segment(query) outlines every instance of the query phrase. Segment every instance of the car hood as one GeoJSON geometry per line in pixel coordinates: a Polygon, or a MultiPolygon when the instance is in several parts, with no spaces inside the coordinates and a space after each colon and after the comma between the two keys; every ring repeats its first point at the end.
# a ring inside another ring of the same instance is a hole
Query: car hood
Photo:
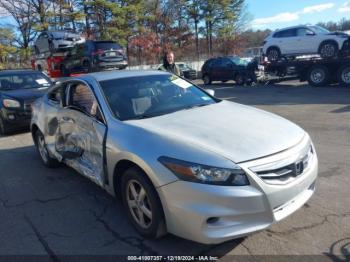
{"type": "Polygon", "coordinates": [[[16,99],[21,101],[28,100],[32,100],[40,97],[44,95],[49,89],[50,88],[34,88],[30,89],[26,89],[6,90],[0,90],[0,92],[3,96],[16,99]]]}
{"type": "Polygon", "coordinates": [[[350,36],[350,35],[344,32],[338,31],[333,32],[327,33],[327,35],[331,35],[342,36],[350,36]]]}
{"type": "Polygon", "coordinates": [[[305,135],[305,131],[293,123],[283,118],[273,114],[254,108],[227,101],[223,101],[218,103],[202,107],[195,108],[148,119],[127,121],[127,123],[174,140],[217,153],[227,158],[236,163],[244,162],[277,153],[292,147],[299,143],[305,135]]]}

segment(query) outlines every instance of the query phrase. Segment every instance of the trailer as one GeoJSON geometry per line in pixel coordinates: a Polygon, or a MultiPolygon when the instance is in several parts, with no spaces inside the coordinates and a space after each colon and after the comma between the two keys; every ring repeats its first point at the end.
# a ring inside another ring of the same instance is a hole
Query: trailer
{"type": "Polygon", "coordinates": [[[320,87],[321,86],[325,86],[331,84],[339,83],[343,85],[350,86],[350,56],[329,59],[325,59],[318,56],[302,56],[291,59],[284,59],[273,62],[265,61],[261,63],[264,67],[264,71],[268,78],[271,76],[276,76],[283,80],[284,78],[294,76],[302,82],[307,81],[312,86],[320,87]]]}
{"type": "Polygon", "coordinates": [[[57,78],[62,77],[61,68],[60,69],[61,63],[65,58],[66,56],[66,52],[59,52],[61,53],[45,54],[47,53],[40,54],[33,56],[31,64],[32,65],[32,69],[45,72],[46,74],[52,78],[57,78]]]}

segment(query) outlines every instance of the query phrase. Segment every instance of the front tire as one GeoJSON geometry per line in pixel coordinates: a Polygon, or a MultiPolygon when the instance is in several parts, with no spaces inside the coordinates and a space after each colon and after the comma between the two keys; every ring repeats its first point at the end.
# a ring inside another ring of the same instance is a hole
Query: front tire
{"type": "Polygon", "coordinates": [[[280,48],[275,47],[271,47],[267,49],[266,56],[270,62],[274,62],[278,61],[281,57],[281,53],[279,49],[280,48]]]}
{"type": "Polygon", "coordinates": [[[162,206],[157,193],[151,182],[146,176],[146,174],[136,167],[133,167],[125,171],[122,178],[122,196],[124,207],[132,224],[139,234],[147,238],[156,239],[166,234],[166,229],[164,216],[162,206]]]}
{"type": "Polygon", "coordinates": [[[235,81],[236,85],[241,86],[243,86],[245,82],[245,77],[241,74],[237,74],[235,78],[235,81]]]}
{"type": "Polygon", "coordinates": [[[9,132],[9,131],[4,122],[1,116],[0,117],[0,135],[4,136],[8,134],[9,132]]]}
{"type": "Polygon", "coordinates": [[[339,49],[337,44],[333,42],[326,42],[321,44],[319,49],[319,53],[322,59],[323,58],[327,58],[325,59],[333,58],[337,57],[339,49]]]}
{"type": "Polygon", "coordinates": [[[38,130],[35,133],[35,145],[37,149],[39,155],[42,160],[43,164],[47,167],[52,168],[59,166],[59,162],[55,159],[51,157],[50,156],[48,152],[43,134],[38,130]]]}
{"type": "Polygon", "coordinates": [[[209,75],[207,75],[207,74],[203,76],[203,81],[205,85],[209,85],[213,82],[212,81],[209,75]]]}

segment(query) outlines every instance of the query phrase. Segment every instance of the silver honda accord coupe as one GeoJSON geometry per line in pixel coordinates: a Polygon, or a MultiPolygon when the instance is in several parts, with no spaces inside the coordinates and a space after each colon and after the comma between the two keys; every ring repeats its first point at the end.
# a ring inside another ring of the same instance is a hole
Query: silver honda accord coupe
{"type": "Polygon", "coordinates": [[[181,78],[166,72],[154,71],[128,71],[124,72],[100,72],[67,79],[57,84],[47,94],[34,103],[31,130],[36,147],[44,164],[50,168],[64,163],[93,181],[111,194],[121,196],[126,213],[135,229],[144,237],[157,238],[169,232],[181,237],[205,244],[219,243],[264,229],[293,213],[307,202],[314,192],[318,166],[315,149],[309,136],[304,130],[282,117],[251,107],[215,98],[212,90],[204,90],[181,78]]]}

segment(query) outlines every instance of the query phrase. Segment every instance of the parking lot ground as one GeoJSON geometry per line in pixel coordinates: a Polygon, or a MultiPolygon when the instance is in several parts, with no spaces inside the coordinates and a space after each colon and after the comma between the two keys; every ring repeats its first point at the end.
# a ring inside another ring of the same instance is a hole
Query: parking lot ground
{"type": "MultiPolygon", "coordinates": [[[[201,245],[170,235],[155,241],[142,239],[131,227],[121,206],[121,201],[110,196],[96,185],[64,166],[57,169],[48,169],[43,166],[35,150],[30,133],[20,133],[0,138],[0,255],[49,255],[52,260],[58,261],[61,255],[212,255],[228,261],[232,260],[232,255],[325,255],[322,259],[338,261],[346,261],[345,255],[350,255],[350,176],[350,87],[333,87],[315,88],[292,81],[269,86],[236,87],[231,83],[219,83],[208,86],[216,91],[216,96],[224,99],[257,107],[280,115],[298,124],[310,134],[314,142],[319,158],[319,176],[316,193],[305,206],[289,217],[268,229],[241,239],[234,240],[218,245],[201,245]]],[[[320,261],[318,256],[315,261],[320,261]]]]}

